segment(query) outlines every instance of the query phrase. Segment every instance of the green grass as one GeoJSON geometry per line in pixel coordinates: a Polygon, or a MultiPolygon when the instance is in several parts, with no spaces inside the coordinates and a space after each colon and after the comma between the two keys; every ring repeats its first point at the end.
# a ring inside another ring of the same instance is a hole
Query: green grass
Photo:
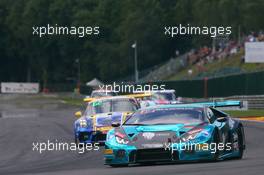
{"type": "Polygon", "coordinates": [[[234,117],[242,117],[257,116],[264,116],[264,110],[249,110],[245,111],[223,111],[229,114],[234,117]]]}
{"type": "Polygon", "coordinates": [[[84,104],[83,99],[78,98],[64,97],[59,99],[62,100],[67,104],[78,106],[82,106],[84,104]]]}

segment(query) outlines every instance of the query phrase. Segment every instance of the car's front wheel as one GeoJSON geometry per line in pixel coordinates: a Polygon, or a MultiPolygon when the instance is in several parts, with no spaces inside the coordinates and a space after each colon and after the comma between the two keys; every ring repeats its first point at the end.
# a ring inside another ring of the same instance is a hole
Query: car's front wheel
{"type": "Polygon", "coordinates": [[[75,141],[76,147],[81,148],[83,147],[83,144],[80,144],[80,142],[78,138],[76,137],[75,136],[75,141]]]}
{"type": "Polygon", "coordinates": [[[213,142],[212,143],[216,145],[215,148],[216,148],[214,154],[213,152],[214,156],[213,154],[213,159],[214,161],[218,161],[220,156],[220,152],[217,145],[218,145],[220,141],[220,137],[219,133],[217,129],[215,129],[213,137],[213,142]]]}

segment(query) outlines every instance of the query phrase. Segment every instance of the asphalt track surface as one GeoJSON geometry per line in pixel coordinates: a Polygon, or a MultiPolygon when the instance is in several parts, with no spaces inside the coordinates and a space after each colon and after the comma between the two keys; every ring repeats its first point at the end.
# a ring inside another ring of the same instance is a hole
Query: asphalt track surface
{"type": "Polygon", "coordinates": [[[64,104],[59,100],[51,98],[42,98],[31,96],[0,95],[0,175],[22,174],[55,175],[61,174],[66,175],[119,175],[149,175],[165,175],[188,174],[206,175],[229,174],[237,174],[244,175],[252,174],[261,175],[264,171],[264,122],[244,122],[247,148],[243,160],[231,160],[216,162],[188,163],[172,164],[145,166],[134,166],[122,168],[113,168],[103,165],[103,147],[98,151],[89,151],[83,154],[80,154],[74,151],[49,151],[41,153],[33,150],[32,143],[41,142],[54,141],[69,142],[73,142],[73,124],[74,118],[73,113],[79,108],[64,104]]]}

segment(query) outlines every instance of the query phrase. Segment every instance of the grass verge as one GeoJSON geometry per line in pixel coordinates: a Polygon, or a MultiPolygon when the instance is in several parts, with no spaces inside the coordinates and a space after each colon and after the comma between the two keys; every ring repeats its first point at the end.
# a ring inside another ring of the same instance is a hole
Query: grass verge
{"type": "Polygon", "coordinates": [[[231,116],[238,117],[248,117],[252,116],[255,117],[260,116],[264,116],[264,110],[249,110],[245,111],[223,111],[225,112],[231,115],[231,116]]]}
{"type": "Polygon", "coordinates": [[[84,103],[82,98],[74,98],[68,97],[64,97],[59,99],[63,101],[67,104],[68,104],[76,106],[82,106],[84,103]]]}

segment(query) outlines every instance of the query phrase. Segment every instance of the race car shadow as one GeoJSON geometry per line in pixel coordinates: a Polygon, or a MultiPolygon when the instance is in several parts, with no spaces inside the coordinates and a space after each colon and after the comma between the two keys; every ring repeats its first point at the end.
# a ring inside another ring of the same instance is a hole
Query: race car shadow
{"type": "Polygon", "coordinates": [[[124,166],[116,167],[114,168],[126,168],[131,167],[129,168],[136,167],[153,166],[165,166],[176,165],[193,164],[201,164],[216,163],[225,162],[236,161],[240,161],[238,160],[242,161],[247,159],[245,159],[229,158],[228,159],[215,161],[211,160],[206,160],[192,161],[188,161],[172,162],[148,162],[142,163],[132,164],[128,166],[124,166]]]}

